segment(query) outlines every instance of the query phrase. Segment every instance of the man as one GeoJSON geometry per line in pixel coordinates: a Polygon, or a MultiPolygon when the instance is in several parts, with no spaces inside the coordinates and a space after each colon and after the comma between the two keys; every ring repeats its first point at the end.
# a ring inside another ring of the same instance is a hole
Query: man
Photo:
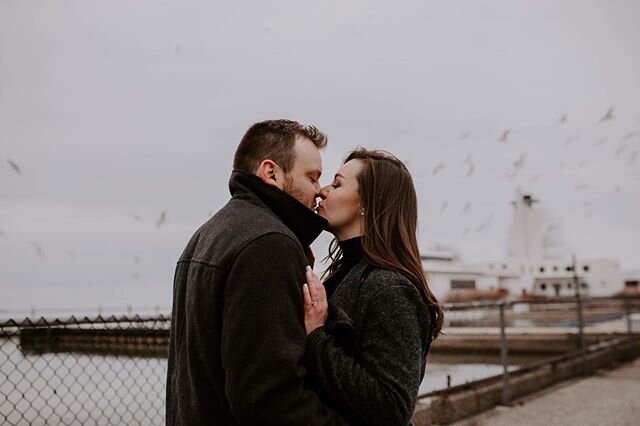
{"type": "Polygon", "coordinates": [[[166,412],[167,425],[305,424],[344,424],[344,420],[328,407],[322,405],[315,394],[304,388],[305,370],[301,362],[304,353],[305,335],[302,290],[310,245],[326,225],[326,221],[312,212],[320,190],[319,180],[322,170],[320,152],[326,145],[326,136],[315,128],[287,120],[257,122],[246,132],[236,151],[233,172],[229,183],[232,199],[194,234],[178,262],[175,274],[168,368],[166,412]]]}

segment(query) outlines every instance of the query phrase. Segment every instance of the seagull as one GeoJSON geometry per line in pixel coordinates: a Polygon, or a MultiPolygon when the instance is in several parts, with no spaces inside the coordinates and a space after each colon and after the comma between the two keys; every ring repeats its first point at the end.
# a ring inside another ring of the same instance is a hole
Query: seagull
{"type": "Polygon", "coordinates": [[[19,175],[21,175],[21,168],[15,162],[10,159],[7,159],[7,161],[11,168],[19,175]]]}
{"type": "Polygon", "coordinates": [[[133,259],[135,264],[137,264],[141,261],[140,260],[139,256],[134,256],[134,258],[133,259]]]}
{"type": "Polygon", "coordinates": [[[39,257],[42,259],[43,259],[46,257],[42,248],[38,243],[34,242],[30,242],[30,243],[35,249],[38,256],[39,257]]]}
{"type": "Polygon", "coordinates": [[[615,152],[615,156],[618,157],[626,150],[628,146],[626,144],[622,144],[617,148],[615,152]]]}
{"type": "Polygon", "coordinates": [[[141,223],[142,219],[139,215],[133,214],[132,217],[135,221],[140,221],[141,223]]]}
{"type": "Polygon", "coordinates": [[[599,146],[603,144],[606,140],[606,138],[602,138],[600,139],[595,142],[595,146],[599,146]]]}
{"type": "Polygon", "coordinates": [[[139,279],[139,275],[135,273],[133,273],[132,276],[133,279],[137,281],[139,279]]]}
{"type": "Polygon", "coordinates": [[[4,231],[0,230],[0,236],[4,236],[5,235],[4,231]]]}
{"type": "Polygon", "coordinates": [[[502,133],[499,139],[500,142],[507,142],[507,139],[510,133],[510,129],[505,129],[502,133]]]}
{"type": "Polygon", "coordinates": [[[448,205],[448,202],[445,201],[441,206],[440,209],[441,212],[445,211],[448,205]]]}
{"type": "Polygon", "coordinates": [[[469,166],[469,168],[465,176],[467,178],[471,176],[474,172],[475,171],[475,167],[473,163],[470,163],[469,166]]]}
{"type": "Polygon", "coordinates": [[[567,138],[565,142],[565,146],[567,146],[573,142],[578,140],[578,137],[575,135],[573,135],[568,138],[567,138]]]}
{"type": "Polygon", "coordinates": [[[470,131],[466,131],[466,132],[459,136],[458,139],[459,140],[464,140],[468,138],[471,134],[471,132],[470,131]]]}
{"type": "Polygon", "coordinates": [[[160,216],[156,224],[157,227],[159,228],[165,223],[166,219],[166,211],[162,211],[160,216]]]}
{"type": "Polygon", "coordinates": [[[620,185],[616,185],[614,189],[615,192],[619,192],[621,191],[621,187],[620,185]]]}
{"type": "Polygon", "coordinates": [[[470,232],[470,228],[466,227],[463,232],[464,235],[466,235],[470,232]]]}
{"type": "Polygon", "coordinates": [[[611,106],[607,111],[605,115],[601,118],[599,122],[601,123],[606,121],[613,120],[614,118],[613,112],[614,110],[614,106],[611,106]]]}
{"type": "Polygon", "coordinates": [[[524,165],[526,158],[526,154],[522,153],[520,156],[513,164],[514,169],[518,170],[522,168],[524,165]]]}
{"type": "Polygon", "coordinates": [[[565,113],[558,119],[557,124],[563,124],[567,122],[567,119],[568,115],[569,114],[565,113]]]}
{"type": "Polygon", "coordinates": [[[181,53],[182,49],[180,45],[178,45],[180,44],[176,45],[174,50],[175,50],[176,55],[179,55],[181,53]]]}
{"type": "Polygon", "coordinates": [[[471,203],[470,202],[466,202],[464,206],[464,213],[467,213],[469,210],[471,206],[471,203]]]}
{"type": "Polygon", "coordinates": [[[640,131],[633,131],[624,135],[622,139],[623,142],[633,138],[637,136],[640,136],[640,131]]]}
{"type": "Polygon", "coordinates": [[[432,174],[435,175],[440,172],[440,171],[444,169],[445,165],[444,163],[439,163],[433,170],[432,174]]]}
{"type": "Polygon", "coordinates": [[[638,151],[633,151],[630,156],[628,160],[628,164],[630,165],[634,164],[638,156],[638,151]]]}

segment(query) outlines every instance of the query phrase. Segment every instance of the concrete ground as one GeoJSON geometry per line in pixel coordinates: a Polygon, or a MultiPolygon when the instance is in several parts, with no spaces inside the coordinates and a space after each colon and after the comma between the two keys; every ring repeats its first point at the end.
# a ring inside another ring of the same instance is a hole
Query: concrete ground
{"type": "Polygon", "coordinates": [[[587,378],[569,381],[515,402],[511,407],[500,407],[454,424],[460,426],[479,426],[483,425],[500,426],[532,426],[537,425],[546,426],[565,425],[569,426],[602,425],[612,426],[617,425],[640,425],[640,358],[612,370],[604,371],[587,378]]]}

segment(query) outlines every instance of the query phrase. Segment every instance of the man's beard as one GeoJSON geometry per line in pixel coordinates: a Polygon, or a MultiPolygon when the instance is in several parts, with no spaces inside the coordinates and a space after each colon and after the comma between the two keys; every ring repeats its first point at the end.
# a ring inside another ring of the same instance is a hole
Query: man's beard
{"type": "Polygon", "coordinates": [[[315,199],[311,201],[305,199],[304,195],[301,191],[297,190],[294,186],[294,181],[292,177],[285,174],[283,187],[283,191],[291,196],[311,210],[316,206],[313,205],[309,205],[312,201],[315,205],[315,199]]]}

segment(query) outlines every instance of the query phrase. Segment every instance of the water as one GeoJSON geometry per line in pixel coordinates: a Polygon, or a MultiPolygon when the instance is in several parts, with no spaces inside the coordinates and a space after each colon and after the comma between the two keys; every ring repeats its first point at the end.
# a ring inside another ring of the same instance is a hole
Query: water
{"type": "Polygon", "coordinates": [[[167,360],[158,358],[131,358],[127,357],[67,354],[23,355],[18,348],[17,338],[0,340],[0,424],[12,425],[77,424],[157,425],[164,423],[164,397],[167,360]]]}
{"type": "MultiPolygon", "coordinates": [[[[165,399],[166,358],[89,355],[66,353],[52,353],[40,355],[24,355],[18,348],[18,338],[0,339],[0,424],[15,425],[74,424],[158,425],[164,423],[165,399]]],[[[447,387],[447,375],[450,379],[452,386],[502,373],[502,368],[495,357],[482,357],[429,355],[425,377],[420,387],[420,394],[447,387]]]]}

